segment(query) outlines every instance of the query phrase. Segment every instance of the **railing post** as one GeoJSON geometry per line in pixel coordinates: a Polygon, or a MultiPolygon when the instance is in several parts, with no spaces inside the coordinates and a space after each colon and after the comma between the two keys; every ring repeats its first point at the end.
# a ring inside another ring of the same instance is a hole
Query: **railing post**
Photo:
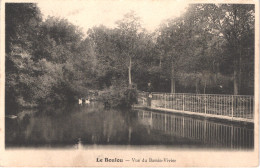
{"type": "Polygon", "coordinates": [[[183,95],[183,112],[185,110],[184,99],[184,92],[183,95]]]}
{"type": "Polygon", "coordinates": [[[234,103],[233,104],[234,98],[233,94],[232,96],[232,106],[231,110],[232,114],[232,121],[233,119],[234,111],[233,107],[234,103]]]}
{"type": "Polygon", "coordinates": [[[165,109],[166,107],[166,92],[164,96],[165,100],[164,103],[165,101],[164,105],[165,109]]]}
{"type": "Polygon", "coordinates": [[[206,101],[207,99],[207,95],[204,95],[204,104],[205,108],[204,106],[205,110],[205,114],[206,116],[207,105],[206,107],[207,103],[206,101]]]}

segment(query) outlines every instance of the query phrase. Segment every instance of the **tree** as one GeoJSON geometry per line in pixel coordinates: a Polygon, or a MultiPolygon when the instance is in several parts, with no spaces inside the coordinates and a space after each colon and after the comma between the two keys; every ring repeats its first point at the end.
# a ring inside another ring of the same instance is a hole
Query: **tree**
{"type": "Polygon", "coordinates": [[[106,88],[107,87],[111,86],[113,82],[125,80],[126,74],[124,70],[125,68],[124,61],[125,63],[124,57],[121,56],[121,51],[118,45],[120,42],[120,35],[118,31],[118,30],[106,28],[105,26],[100,26],[98,27],[94,27],[88,31],[88,38],[91,42],[93,47],[93,50],[96,56],[96,76],[100,86],[98,87],[103,88],[105,84],[106,88]]]}
{"type": "MultiPolygon", "coordinates": [[[[221,65],[231,64],[230,68],[226,67],[221,72],[227,74],[231,68],[233,71],[233,85],[234,95],[242,93],[242,71],[243,67],[241,63],[246,62],[247,66],[252,65],[253,61],[254,53],[254,12],[254,5],[244,4],[220,4],[222,5],[214,4],[205,4],[201,5],[197,5],[194,16],[198,18],[206,18],[199,21],[198,23],[208,30],[207,31],[213,35],[218,39],[221,39],[222,43],[222,60],[221,65]]],[[[248,74],[252,69],[244,73],[248,74]]]]}
{"type": "Polygon", "coordinates": [[[37,39],[37,35],[41,21],[41,15],[40,11],[36,5],[31,3],[6,3],[5,10],[5,17],[6,23],[5,27],[6,33],[5,51],[6,53],[5,72],[6,76],[5,91],[6,108],[9,113],[13,110],[12,108],[16,107],[22,103],[26,101],[31,101],[31,105],[33,103],[32,97],[33,93],[30,89],[33,85],[34,80],[32,77],[36,75],[34,70],[35,70],[34,64],[32,58],[33,44],[37,39]]]}
{"type": "MultiPolygon", "coordinates": [[[[227,41],[227,48],[230,53],[233,60],[233,71],[234,91],[234,95],[242,93],[242,70],[244,66],[241,64],[245,61],[253,61],[254,53],[254,5],[241,5],[233,4],[231,5],[223,5],[219,7],[219,11],[227,13],[221,19],[225,21],[221,24],[218,24],[222,33],[227,41]]],[[[251,66],[250,65],[245,66],[251,66]]]]}
{"type": "MultiPolygon", "coordinates": [[[[200,81],[204,81],[204,87],[206,87],[208,83],[219,85],[217,81],[225,75],[231,77],[231,71],[233,71],[234,94],[243,93],[242,91],[248,92],[248,81],[244,80],[242,76],[253,72],[252,66],[248,66],[253,64],[254,48],[254,5],[216,4],[196,4],[190,6],[185,14],[178,18],[174,19],[170,19],[161,27],[158,41],[159,47],[163,52],[160,54],[164,55],[164,60],[170,53],[170,60],[166,61],[167,62],[171,61],[172,64],[165,67],[171,67],[171,91],[174,92],[175,74],[180,77],[179,73],[194,73],[202,79],[195,80],[196,92],[200,91],[198,89],[200,81]],[[216,82],[207,81],[206,77],[211,80],[214,78],[209,78],[206,76],[213,76],[211,74],[215,74],[214,81],[216,82]]],[[[254,80],[251,77],[250,81],[254,80]]]]}
{"type": "Polygon", "coordinates": [[[82,32],[75,26],[63,19],[49,18],[44,22],[41,19],[41,13],[35,4],[14,3],[10,4],[6,4],[6,103],[7,111],[10,112],[12,107],[16,105],[21,107],[28,106],[33,106],[41,104],[50,103],[71,102],[89,88],[95,86],[91,82],[93,79],[93,63],[87,58],[92,58],[93,52],[90,44],[86,41],[82,41],[82,32]]]}
{"type": "MultiPolygon", "coordinates": [[[[161,27],[159,31],[159,37],[157,38],[157,42],[163,52],[161,53],[163,54],[162,58],[164,59],[164,63],[166,66],[166,73],[168,68],[169,70],[170,68],[170,73],[168,70],[169,76],[170,74],[171,86],[171,93],[175,93],[176,77],[176,71],[178,71],[180,60],[180,59],[184,54],[186,52],[183,52],[185,47],[185,43],[187,46],[187,31],[189,31],[185,29],[184,24],[181,18],[177,19],[173,19],[175,20],[170,19],[164,24],[161,27]]],[[[162,64],[160,59],[160,66],[162,64]]]]}
{"type": "Polygon", "coordinates": [[[126,57],[127,58],[129,62],[128,67],[128,77],[129,85],[133,84],[132,83],[132,72],[131,74],[132,68],[132,59],[136,57],[137,40],[139,39],[139,34],[142,30],[140,22],[140,18],[136,16],[136,14],[132,11],[126,14],[125,14],[123,19],[116,22],[117,23],[120,35],[120,41],[118,44],[119,49],[120,47],[122,57],[126,57]]]}
{"type": "MultiPolygon", "coordinates": [[[[35,57],[34,61],[39,63],[43,69],[41,69],[42,73],[41,77],[47,75],[46,80],[51,76],[52,85],[46,85],[41,89],[47,88],[51,89],[47,93],[50,98],[50,102],[56,101],[57,102],[71,101],[75,100],[78,96],[83,96],[82,92],[85,92],[87,94],[88,89],[94,86],[91,83],[93,76],[93,69],[91,59],[89,59],[93,57],[93,52],[90,43],[82,38],[83,34],[80,29],[76,26],[70,23],[67,20],[51,17],[42,23],[40,36],[42,40],[36,43],[34,53],[35,57]]],[[[41,98],[39,96],[40,100],[38,101],[46,101],[41,98]]]]}

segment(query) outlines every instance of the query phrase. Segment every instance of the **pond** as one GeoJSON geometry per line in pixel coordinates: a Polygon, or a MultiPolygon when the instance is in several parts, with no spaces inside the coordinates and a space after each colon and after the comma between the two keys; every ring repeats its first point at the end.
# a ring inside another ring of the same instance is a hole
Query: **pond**
{"type": "Polygon", "coordinates": [[[254,126],[241,123],[235,123],[211,120],[203,118],[196,118],[192,116],[188,116],[143,110],[142,109],[124,110],[104,109],[103,105],[94,102],[86,105],[78,105],[78,104],[59,107],[48,106],[37,110],[24,110],[19,113],[17,118],[6,118],[6,137],[5,142],[6,148],[28,147],[69,148],[89,147],[95,145],[108,145],[149,147],[150,146],[173,148],[186,148],[209,149],[207,148],[250,150],[254,148],[254,126]]]}

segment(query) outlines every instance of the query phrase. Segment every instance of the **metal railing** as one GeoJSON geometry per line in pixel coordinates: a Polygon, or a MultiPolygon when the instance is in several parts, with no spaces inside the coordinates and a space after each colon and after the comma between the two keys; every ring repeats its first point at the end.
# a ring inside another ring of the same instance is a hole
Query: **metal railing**
{"type": "MultiPolygon", "coordinates": [[[[233,119],[238,119],[238,118],[242,119],[253,120],[254,116],[254,97],[246,95],[232,95],[210,94],[202,94],[180,93],[153,93],[150,95],[151,99],[150,107],[156,109],[162,109],[160,108],[166,109],[186,112],[190,112],[195,114],[211,116],[226,117],[233,119]]],[[[148,93],[142,91],[139,95],[139,100],[140,98],[139,104],[145,106],[149,106],[148,102],[149,100],[148,93]]]]}

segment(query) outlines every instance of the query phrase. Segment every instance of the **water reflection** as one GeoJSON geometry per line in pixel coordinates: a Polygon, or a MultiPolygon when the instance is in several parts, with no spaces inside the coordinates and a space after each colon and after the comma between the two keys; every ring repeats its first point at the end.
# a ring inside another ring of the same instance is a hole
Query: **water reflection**
{"type": "Polygon", "coordinates": [[[205,119],[196,119],[189,117],[185,116],[181,116],[163,113],[152,112],[144,111],[139,111],[138,114],[140,122],[148,126],[149,130],[158,131],[168,135],[182,138],[186,138],[203,144],[204,147],[211,147],[239,149],[243,148],[248,149],[253,148],[254,144],[254,133],[253,126],[245,126],[223,123],[219,122],[209,121],[205,119]]]}
{"type": "Polygon", "coordinates": [[[77,149],[82,148],[86,145],[100,144],[107,145],[167,145],[173,147],[179,147],[216,148],[214,147],[248,149],[253,148],[253,128],[238,125],[226,124],[200,119],[194,119],[190,117],[181,116],[156,112],[152,112],[141,110],[131,110],[133,111],[122,110],[104,109],[102,105],[95,103],[91,103],[86,105],[65,106],[61,107],[45,107],[36,111],[22,111],[16,119],[12,119],[6,118],[6,147],[23,147],[27,146],[34,147],[68,147],[77,149]]]}

